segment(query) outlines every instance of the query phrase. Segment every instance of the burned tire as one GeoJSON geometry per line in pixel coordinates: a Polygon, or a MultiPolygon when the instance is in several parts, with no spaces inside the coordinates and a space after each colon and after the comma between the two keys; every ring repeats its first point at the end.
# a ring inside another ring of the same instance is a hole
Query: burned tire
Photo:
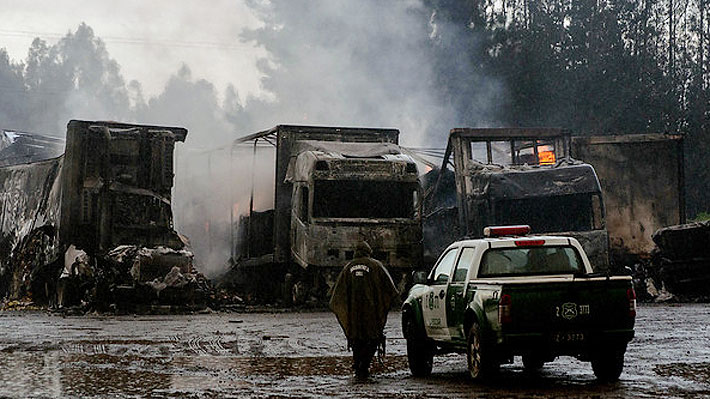
{"type": "Polygon", "coordinates": [[[544,365],[544,361],[541,357],[534,355],[523,355],[522,360],[525,371],[531,373],[537,373],[542,369],[544,365]]]}
{"type": "Polygon", "coordinates": [[[614,382],[618,380],[623,369],[624,361],[624,350],[605,350],[607,351],[602,351],[593,358],[591,362],[594,373],[597,378],[600,382],[614,382]]]}
{"type": "Polygon", "coordinates": [[[409,367],[411,372],[414,377],[426,377],[430,375],[432,370],[433,364],[434,346],[432,342],[418,329],[413,317],[405,313],[403,316],[403,330],[407,345],[407,355],[409,367]]]}
{"type": "Polygon", "coordinates": [[[475,320],[469,329],[467,336],[467,358],[469,374],[473,380],[480,381],[489,377],[497,371],[499,365],[496,363],[488,346],[482,338],[481,328],[475,320]]]}

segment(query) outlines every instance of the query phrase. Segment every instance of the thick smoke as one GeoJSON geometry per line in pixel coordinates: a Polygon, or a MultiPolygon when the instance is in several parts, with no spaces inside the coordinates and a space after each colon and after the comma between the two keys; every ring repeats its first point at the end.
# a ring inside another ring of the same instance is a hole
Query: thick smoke
{"type": "Polygon", "coordinates": [[[433,9],[418,0],[384,1],[373,0],[289,0],[251,1],[247,3],[264,23],[260,29],[243,31],[240,41],[265,49],[267,56],[254,66],[263,74],[262,95],[252,95],[240,102],[238,70],[232,80],[235,85],[220,93],[211,82],[193,76],[189,61],[171,77],[160,95],[146,99],[138,81],[124,83],[118,64],[110,58],[102,41],[84,24],[51,47],[38,38],[32,45],[26,63],[14,63],[0,50],[0,86],[18,92],[11,100],[0,96],[1,127],[61,135],[68,119],[108,119],[188,127],[188,140],[177,152],[175,203],[176,228],[190,237],[199,262],[206,273],[216,275],[230,256],[229,220],[247,212],[252,178],[255,182],[255,202],[257,210],[273,206],[273,153],[261,148],[253,171],[251,148],[232,148],[231,143],[235,138],[284,123],[326,125],[395,127],[400,129],[402,144],[443,147],[450,127],[489,124],[501,91],[496,81],[477,76],[457,40],[466,33],[440,23],[433,9]],[[464,92],[456,91],[459,78],[462,86],[475,87],[464,92]]]}
{"type": "MultiPolygon", "coordinates": [[[[268,56],[257,64],[263,75],[262,86],[268,95],[259,98],[249,97],[244,104],[229,113],[239,135],[251,133],[283,123],[325,125],[398,127],[401,132],[401,143],[408,145],[445,146],[449,129],[465,122],[480,124],[490,123],[490,118],[485,115],[494,105],[488,99],[498,96],[496,84],[473,74],[471,66],[457,41],[463,34],[458,28],[440,23],[431,9],[414,0],[392,2],[335,0],[307,1],[278,0],[267,2],[250,2],[251,6],[264,23],[260,29],[243,32],[242,39],[265,49],[268,56]],[[461,93],[444,90],[446,84],[466,86],[462,80],[474,78],[481,89],[461,93]],[[444,60],[456,59],[456,71],[449,71],[444,60]],[[441,68],[452,74],[445,79],[441,78],[441,68]]],[[[201,166],[193,169],[205,171],[205,164],[211,165],[211,177],[204,181],[233,181],[235,186],[249,188],[251,180],[249,151],[234,161],[240,166],[226,178],[213,178],[218,174],[225,175],[228,153],[226,149],[211,154],[209,159],[190,157],[201,166]],[[223,167],[214,168],[219,161],[223,167]]],[[[214,259],[225,259],[229,253],[228,249],[216,249],[215,238],[227,238],[226,229],[219,228],[217,222],[229,215],[229,201],[225,205],[223,195],[210,206],[210,232],[203,228],[201,237],[207,237],[214,259]]],[[[273,158],[262,154],[257,165],[257,180],[262,186],[255,189],[257,206],[271,206],[273,191],[266,188],[273,185],[273,158]]],[[[228,193],[240,214],[248,210],[249,190],[228,193]]],[[[211,193],[226,192],[210,188],[211,193]]],[[[195,200],[205,204],[204,196],[195,200]]],[[[184,192],[179,197],[183,200],[188,197],[184,192]]]]}
{"type": "Polygon", "coordinates": [[[444,96],[438,85],[436,56],[444,56],[441,44],[433,37],[432,10],[418,1],[410,0],[392,2],[336,0],[306,1],[253,2],[253,7],[265,23],[262,28],[244,33],[243,37],[266,49],[269,57],[258,64],[264,74],[263,87],[273,100],[249,99],[246,105],[252,127],[264,127],[283,122],[312,124],[398,127],[402,133],[402,142],[409,145],[425,144],[443,146],[448,130],[461,120],[451,105],[451,99],[444,96]]]}

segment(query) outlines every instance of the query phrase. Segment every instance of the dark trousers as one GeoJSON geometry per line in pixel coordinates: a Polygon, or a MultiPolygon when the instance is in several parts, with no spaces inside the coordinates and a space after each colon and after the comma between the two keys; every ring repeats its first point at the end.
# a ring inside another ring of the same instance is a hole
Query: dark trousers
{"type": "Polygon", "coordinates": [[[369,374],[369,367],[375,353],[377,352],[378,340],[352,340],[351,345],[353,353],[353,368],[357,377],[360,378],[367,378],[369,374]]]}

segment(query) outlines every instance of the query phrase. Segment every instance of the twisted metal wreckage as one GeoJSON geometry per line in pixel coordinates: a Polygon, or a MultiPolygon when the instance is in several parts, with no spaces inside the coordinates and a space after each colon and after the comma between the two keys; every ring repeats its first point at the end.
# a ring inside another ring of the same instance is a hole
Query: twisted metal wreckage
{"type": "Polygon", "coordinates": [[[187,132],[184,128],[73,120],[68,123],[66,141],[24,133],[4,132],[0,137],[0,298],[34,304],[66,306],[79,305],[99,309],[118,307],[135,308],[142,305],[160,305],[201,306],[209,283],[192,267],[193,256],[184,238],[174,231],[171,204],[171,189],[173,185],[173,157],[175,142],[184,142],[187,132]]]}

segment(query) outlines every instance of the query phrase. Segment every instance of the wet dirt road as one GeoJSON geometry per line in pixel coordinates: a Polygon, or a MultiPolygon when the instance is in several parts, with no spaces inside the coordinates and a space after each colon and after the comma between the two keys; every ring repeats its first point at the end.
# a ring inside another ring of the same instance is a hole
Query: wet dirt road
{"type": "Polygon", "coordinates": [[[485,397],[489,398],[594,397],[710,397],[710,305],[641,305],[638,313],[636,335],[627,352],[625,369],[620,382],[613,384],[596,384],[590,365],[568,358],[562,358],[546,365],[539,377],[524,374],[519,358],[513,365],[504,365],[497,379],[484,385],[467,380],[465,356],[449,355],[435,358],[433,376],[417,380],[410,376],[406,361],[405,342],[401,337],[400,314],[391,312],[387,328],[388,352],[384,364],[375,366],[373,380],[357,384],[350,375],[350,359],[341,330],[331,313],[267,314],[228,314],[173,316],[98,316],[64,317],[42,313],[0,313],[0,397],[138,397],[171,398],[252,397],[256,398],[309,397],[371,398],[380,397],[412,398],[485,397]]]}

